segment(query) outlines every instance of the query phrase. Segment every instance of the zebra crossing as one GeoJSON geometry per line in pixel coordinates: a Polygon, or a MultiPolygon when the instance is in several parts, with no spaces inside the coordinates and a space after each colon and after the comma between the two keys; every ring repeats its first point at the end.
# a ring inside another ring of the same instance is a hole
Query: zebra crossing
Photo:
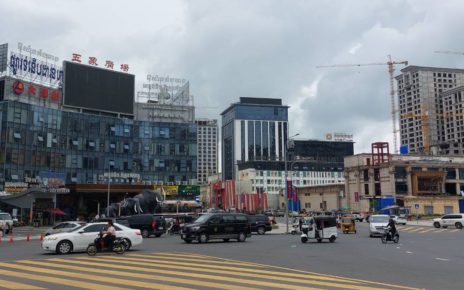
{"type": "Polygon", "coordinates": [[[0,262],[0,288],[13,289],[164,289],[182,290],[187,289],[226,289],[235,290],[268,289],[356,289],[364,290],[371,289],[416,289],[409,287],[349,278],[247,262],[189,253],[154,253],[138,254],[136,252],[121,256],[109,254],[92,257],[85,256],[69,257],[58,257],[36,260],[18,260],[10,262],[0,262]]]}
{"type": "Polygon", "coordinates": [[[461,232],[464,231],[460,229],[446,228],[447,229],[442,228],[426,227],[418,226],[397,226],[398,231],[400,232],[415,233],[419,234],[432,233],[454,233],[461,232]]]}

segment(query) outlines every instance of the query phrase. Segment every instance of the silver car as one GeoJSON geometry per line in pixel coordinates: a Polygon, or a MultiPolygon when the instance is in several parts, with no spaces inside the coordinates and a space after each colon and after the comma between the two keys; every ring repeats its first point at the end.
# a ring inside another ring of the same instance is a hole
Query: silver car
{"type": "Polygon", "coordinates": [[[72,221],[68,221],[66,222],[62,222],[47,230],[44,235],[46,236],[59,233],[72,231],[73,230],[86,224],[85,222],[72,221]]]}

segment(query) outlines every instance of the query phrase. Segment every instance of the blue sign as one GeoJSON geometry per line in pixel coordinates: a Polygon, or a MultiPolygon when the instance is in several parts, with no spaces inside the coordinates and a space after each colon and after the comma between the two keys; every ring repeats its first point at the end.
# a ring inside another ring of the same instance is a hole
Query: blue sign
{"type": "Polygon", "coordinates": [[[419,204],[415,204],[415,209],[419,209],[419,204]]]}

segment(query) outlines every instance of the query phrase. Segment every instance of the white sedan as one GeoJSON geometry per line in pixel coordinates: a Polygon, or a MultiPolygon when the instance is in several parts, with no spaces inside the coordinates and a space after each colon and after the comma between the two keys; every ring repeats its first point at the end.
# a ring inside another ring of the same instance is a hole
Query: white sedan
{"type": "MultiPolygon", "coordinates": [[[[42,243],[42,249],[49,251],[53,251],[59,254],[67,254],[72,252],[85,251],[90,243],[93,243],[99,232],[107,230],[107,223],[90,223],[69,232],[54,234],[45,237],[42,243]]],[[[140,230],[136,229],[132,229],[114,222],[114,226],[116,231],[116,237],[122,237],[129,243],[129,247],[141,245],[143,240],[140,230]]]]}
{"type": "Polygon", "coordinates": [[[391,217],[395,222],[397,224],[406,225],[407,223],[407,221],[405,217],[396,215],[390,215],[390,219],[391,217]]]}

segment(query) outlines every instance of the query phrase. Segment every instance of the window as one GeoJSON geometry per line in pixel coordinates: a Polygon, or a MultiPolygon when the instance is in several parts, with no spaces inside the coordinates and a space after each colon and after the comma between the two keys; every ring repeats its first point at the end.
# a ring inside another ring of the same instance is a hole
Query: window
{"type": "Polygon", "coordinates": [[[43,136],[38,136],[37,138],[39,142],[43,142],[44,140],[43,136]]]}
{"type": "Polygon", "coordinates": [[[78,146],[79,144],[78,140],[77,139],[73,139],[75,140],[72,140],[72,145],[74,146],[78,146]]]}
{"type": "Polygon", "coordinates": [[[14,132],[14,134],[13,134],[15,139],[21,139],[21,134],[18,132],[14,132]]]}
{"type": "Polygon", "coordinates": [[[95,225],[91,225],[85,228],[84,231],[84,232],[88,233],[86,232],[99,232],[105,230],[106,230],[106,224],[97,224],[95,225]]]}

